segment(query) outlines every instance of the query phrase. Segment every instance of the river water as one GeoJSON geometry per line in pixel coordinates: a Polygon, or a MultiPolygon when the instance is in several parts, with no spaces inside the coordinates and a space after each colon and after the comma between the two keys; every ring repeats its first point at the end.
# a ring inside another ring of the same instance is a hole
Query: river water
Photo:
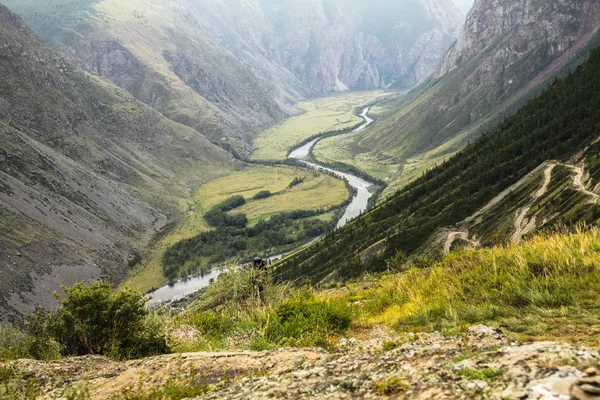
{"type": "MultiPolygon", "coordinates": [[[[346,180],[357,192],[337,224],[338,229],[367,209],[368,202],[372,195],[372,191],[374,184],[367,181],[354,175],[319,165],[308,160],[311,149],[323,138],[317,138],[290,152],[288,157],[299,161],[311,168],[321,171],[326,171],[333,174],[338,177],[346,180]]],[[[223,272],[219,269],[213,269],[211,272],[202,276],[196,276],[190,277],[180,280],[169,286],[164,286],[149,294],[151,298],[149,305],[178,300],[182,299],[196,292],[209,285],[211,280],[216,278],[223,272]]],[[[360,115],[366,122],[357,128],[353,132],[361,131],[374,122],[368,115],[369,107],[362,110],[360,115]]],[[[273,261],[277,260],[290,253],[280,254],[269,257],[269,260],[273,261]]],[[[310,242],[296,249],[292,252],[312,244],[319,240],[321,237],[314,239],[310,242]]]]}

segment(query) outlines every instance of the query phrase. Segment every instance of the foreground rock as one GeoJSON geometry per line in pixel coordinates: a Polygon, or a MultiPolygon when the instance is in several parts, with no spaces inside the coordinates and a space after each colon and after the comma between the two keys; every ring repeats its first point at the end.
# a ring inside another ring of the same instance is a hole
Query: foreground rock
{"type": "Polygon", "coordinates": [[[166,381],[195,371],[189,379],[202,379],[211,389],[203,398],[213,399],[314,398],[326,399],[381,398],[390,397],[412,399],[568,399],[586,400],[600,398],[600,381],[595,368],[600,360],[600,353],[594,350],[564,343],[542,342],[527,344],[512,343],[499,331],[483,326],[470,328],[466,334],[451,338],[436,333],[398,337],[376,329],[365,334],[363,338],[342,339],[335,352],[312,349],[288,349],[260,352],[196,353],[155,357],[143,360],[118,363],[99,357],[88,357],[52,362],[18,361],[15,365],[29,377],[34,377],[44,385],[44,398],[59,398],[67,387],[85,379],[95,399],[118,398],[128,386],[147,390],[153,386],[162,386],[166,381]]]}

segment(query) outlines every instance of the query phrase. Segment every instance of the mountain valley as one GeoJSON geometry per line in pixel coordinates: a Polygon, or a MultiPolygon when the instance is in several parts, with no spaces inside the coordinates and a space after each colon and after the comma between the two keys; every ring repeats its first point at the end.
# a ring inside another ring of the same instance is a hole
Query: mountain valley
{"type": "Polygon", "coordinates": [[[593,0],[409,0],[360,2],[355,0],[59,0],[53,1],[5,0],[0,14],[0,399],[151,399],[218,398],[597,399],[600,392],[599,328],[600,252],[600,2],[593,0]]]}

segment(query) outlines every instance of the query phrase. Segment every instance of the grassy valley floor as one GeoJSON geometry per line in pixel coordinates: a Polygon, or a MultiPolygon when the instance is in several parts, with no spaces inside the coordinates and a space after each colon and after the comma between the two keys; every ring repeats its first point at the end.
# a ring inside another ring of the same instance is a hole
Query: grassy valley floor
{"type": "Polygon", "coordinates": [[[288,119],[282,123],[264,132],[254,141],[254,145],[257,149],[252,155],[252,159],[261,160],[281,160],[286,158],[289,149],[309,137],[322,132],[349,128],[360,122],[361,118],[355,115],[356,108],[368,104],[385,95],[385,92],[376,91],[368,92],[352,92],[317,98],[298,103],[298,107],[303,110],[303,114],[288,119]]]}
{"type": "MultiPolygon", "coordinates": [[[[286,166],[269,166],[252,164],[223,178],[214,180],[201,187],[190,204],[184,219],[158,236],[143,258],[141,263],[136,266],[122,286],[144,291],[167,283],[167,278],[163,275],[162,261],[165,251],[176,243],[212,229],[203,218],[203,214],[215,205],[234,195],[241,195],[247,200],[246,204],[230,212],[230,214],[243,213],[247,215],[249,227],[278,213],[299,210],[315,210],[328,209],[339,205],[348,199],[349,191],[341,180],[309,170],[286,166]],[[262,191],[268,191],[275,195],[264,199],[252,200],[253,196],[262,191]],[[303,179],[302,183],[293,187],[288,187],[293,179],[298,177],[303,179]]],[[[289,119],[277,126],[262,133],[255,141],[256,150],[252,156],[254,159],[269,160],[280,160],[285,158],[290,147],[308,137],[322,132],[347,128],[358,124],[362,119],[355,114],[356,109],[372,102],[387,94],[381,91],[343,93],[309,100],[298,104],[306,113],[289,119]]],[[[333,211],[312,218],[328,222],[336,216],[333,211]]]]}
{"type": "MultiPolygon", "coordinates": [[[[162,258],[167,248],[185,239],[192,238],[200,233],[212,229],[203,218],[203,214],[215,205],[234,195],[241,195],[248,201],[244,206],[234,209],[235,214],[241,212],[247,215],[250,226],[275,214],[286,211],[325,209],[339,205],[348,199],[349,193],[343,181],[311,170],[285,166],[267,166],[250,164],[225,177],[214,180],[201,187],[196,194],[184,219],[161,236],[157,237],[144,256],[142,261],[132,272],[122,286],[144,291],[167,283],[167,278],[163,275],[162,258]],[[251,198],[261,191],[270,191],[273,196],[263,199],[255,200],[251,198]],[[289,188],[290,183],[296,178],[303,178],[302,183],[289,188]]],[[[320,219],[330,219],[334,217],[333,211],[314,217],[320,219]]]]}

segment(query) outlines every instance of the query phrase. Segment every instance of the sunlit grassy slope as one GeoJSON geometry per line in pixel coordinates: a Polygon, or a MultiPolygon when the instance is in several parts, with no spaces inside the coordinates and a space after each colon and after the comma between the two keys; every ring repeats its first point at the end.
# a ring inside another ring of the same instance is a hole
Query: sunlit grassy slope
{"type": "Polygon", "coordinates": [[[327,346],[348,335],[358,336],[372,328],[387,328],[398,333],[438,331],[451,335],[462,332],[470,325],[483,324],[501,329],[506,334],[520,341],[539,340],[564,341],[600,347],[598,320],[600,316],[600,230],[586,230],[577,232],[560,232],[534,238],[518,245],[479,250],[462,251],[447,256],[437,263],[423,262],[416,268],[393,273],[400,265],[390,262],[391,271],[377,276],[363,276],[354,283],[322,290],[305,287],[296,289],[287,285],[278,285],[256,271],[233,271],[220,277],[190,308],[169,321],[172,327],[192,326],[201,332],[200,340],[182,341],[176,347],[178,351],[194,351],[249,348],[254,350],[294,346],[327,346]],[[256,280],[263,281],[262,301],[257,301],[253,290],[256,280]]]}
{"type": "Polygon", "coordinates": [[[538,236],[519,245],[457,252],[426,268],[414,268],[402,273],[385,276],[366,289],[364,284],[354,285],[347,291],[324,295],[325,298],[342,298],[364,302],[365,307],[360,310],[355,322],[359,326],[384,324],[400,330],[458,329],[464,324],[486,323],[500,327],[529,339],[562,339],[599,346],[597,320],[600,315],[598,304],[600,289],[600,232],[594,229],[586,232],[566,233],[538,236]]]}
{"type": "Polygon", "coordinates": [[[371,102],[384,94],[383,92],[371,91],[373,92],[352,92],[323,97],[299,103],[298,107],[304,110],[303,114],[290,118],[278,125],[262,133],[253,143],[257,149],[252,155],[253,159],[271,160],[284,159],[292,146],[313,135],[323,132],[351,127],[362,120],[354,114],[356,108],[371,102]]]}
{"type": "MultiPolygon", "coordinates": [[[[235,213],[247,213],[250,225],[283,211],[320,209],[338,205],[345,201],[350,196],[343,181],[305,169],[300,169],[286,166],[274,167],[259,165],[247,165],[241,170],[203,185],[196,194],[184,219],[164,236],[158,238],[144,257],[143,262],[133,272],[129,278],[123,285],[144,291],[167,282],[162,270],[162,257],[167,248],[182,240],[193,237],[202,232],[211,229],[203,218],[203,214],[214,205],[234,195],[242,195],[247,200],[247,204],[234,210],[235,213]],[[274,196],[256,201],[252,199],[255,194],[264,190],[270,191],[274,196]],[[287,188],[295,177],[304,177],[304,182],[291,188],[287,188]]],[[[326,216],[333,217],[332,212],[318,217],[322,220],[326,216]]]]}

